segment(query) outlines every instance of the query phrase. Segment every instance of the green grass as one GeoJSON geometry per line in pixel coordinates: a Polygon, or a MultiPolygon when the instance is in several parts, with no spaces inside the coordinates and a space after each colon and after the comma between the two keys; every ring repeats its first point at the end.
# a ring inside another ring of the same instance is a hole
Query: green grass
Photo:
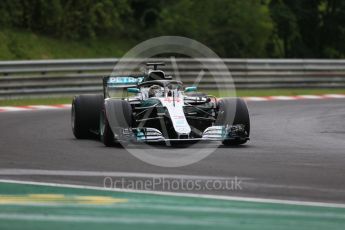
{"type": "MultiPolygon", "coordinates": [[[[236,91],[236,95],[240,97],[257,96],[278,96],[283,95],[283,96],[306,95],[310,95],[333,94],[345,94],[345,89],[257,89],[253,90],[240,90],[236,91]]],[[[39,105],[62,104],[70,104],[72,100],[72,97],[64,97],[60,98],[35,98],[13,99],[0,99],[0,106],[11,106],[32,105],[39,105]]],[[[220,92],[217,91],[209,91],[206,93],[216,96],[226,96],[220,92]]]]}
{"type": "Polygon", "coordinates": [[[17,60],[40,59],[87,58],[110,57],[117,57],[121,56],[129,50],[135,43],[127,39],[115,38],[109,38],[91,39],[79,41],[73,41],[69,40],[57,39],[33,33],[28,31],[16,30],[0,29],[0,60],[17,60]]]}

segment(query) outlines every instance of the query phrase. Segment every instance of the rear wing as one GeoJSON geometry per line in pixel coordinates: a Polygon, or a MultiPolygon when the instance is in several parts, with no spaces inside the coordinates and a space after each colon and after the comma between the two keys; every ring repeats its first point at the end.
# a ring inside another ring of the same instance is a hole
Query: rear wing
{"type": "Polygon", "coordinates": [[[103,78],[103,91],[104,97],[105,99],[108,94],[108,90],[110,89],[117,90],[115,89],[123,90],[124,88],[137,87],[137,85],[143,81],[144,77],[144,75],[135,75],[133,76],[107,76],[103,78]]]}

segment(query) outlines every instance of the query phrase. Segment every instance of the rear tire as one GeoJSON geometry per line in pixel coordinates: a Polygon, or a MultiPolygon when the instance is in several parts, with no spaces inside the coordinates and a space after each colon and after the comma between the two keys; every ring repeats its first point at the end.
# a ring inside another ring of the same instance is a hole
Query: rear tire
{"type": "MultiPolygon", "coordinates": [[[[221,99],[218,103],[219,109],[219,113],[217,119],[215,123],[217,125],[232,125],[243,124],[244,128],[247,133],[249,138],[250,130],[250,121],[248,109],[246,104],[244,100],[240,98],[223,98],[225,99],[221,99]],[[236,105],[236,110],[235,112],[232,108],[236,105]]],[[[226,140],[222,142],[225,145],[239,145],[243,144],[247,142],[247,140],[226,140]]]]}
{"type": "Polygon", "coordinates": [[[78,139],[87,139],[96,138],[97,136],[96,134],[99,128],[99,123],[100,117],[99,119],[100,112],[102,108],[104,99],[102,95],[96,95],[89,94],[91,95],[81,95],[75,96],[72,103],[71,120],[72,125],[72,129],[74,136],[78,139]]]}

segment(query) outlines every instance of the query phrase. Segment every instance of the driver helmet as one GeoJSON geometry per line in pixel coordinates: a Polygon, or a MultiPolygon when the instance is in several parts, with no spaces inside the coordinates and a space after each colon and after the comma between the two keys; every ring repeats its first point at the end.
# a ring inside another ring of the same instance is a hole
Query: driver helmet
{"type": "Polygon", "coordinates": [[[158,85],[153,85],[151,86],[150,87],[148,92],[148,96],[150,97],[154,97],[158,95],[157,94],[161,91],[161,87],[158,85]]]}

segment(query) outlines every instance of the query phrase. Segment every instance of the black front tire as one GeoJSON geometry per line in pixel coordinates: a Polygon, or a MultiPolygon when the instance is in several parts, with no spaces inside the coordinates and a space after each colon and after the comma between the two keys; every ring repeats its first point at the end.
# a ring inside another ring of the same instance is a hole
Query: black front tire
{"type": "Polygon", "coordinates": [[[96,138],[97,136],[96,134],[99,128],[99,123],[100,117],[99,119],[100,112],[102,108],[104,99],[102,95],[91,94],[89,95],[81,95],[75,96],[72,102],[71,121],[72,125],[72,129],[74,136],[78,139],[87,139],[96,138]]]}
{"type": "MultiPolygon", "coordinates": [[[[244,125],[244,128],[247,134],[247,137],[249,137],[250,131],[250,121],[249,112],[246,104],[244,100],[240,98],[223,98],[218,102],[219,110],[218,116],[216,121],[215,124],[218,125],[235,125],[240,124],[244,125]],[[232,108],[236,108],[236,112],[234,109],[232,108]]],[[[235,145],[239,145],[243,144],[247,142],[247,140],[224,140],[222,143],[225,145],[231,146],[235,145]]]]}
{"type": "Polygon", "coordinates": [[[121,136],[118,130],[112,130],[111,127],[122,128],[122,129],[131,128],[133,123],[133,119],[132,108],[129,102],[123,100],[113,99],[107,99],[104,104],[104,109],[101,115],[100,128],[99,134],[100,132],[101,141],[107,146],[113,146],[117,141],[118,143],[117,137],[121,136]]]}
{"type": "Polygon", "coordinates": [[[101,141],[105,146],[110,147],[114,145],[114,135],[110,127],[107,117],[105,113],[105,110],[103,110],[100,115],[100,127],[99,125],[100,131],[99,129],[100,139],[101,141]]]}

